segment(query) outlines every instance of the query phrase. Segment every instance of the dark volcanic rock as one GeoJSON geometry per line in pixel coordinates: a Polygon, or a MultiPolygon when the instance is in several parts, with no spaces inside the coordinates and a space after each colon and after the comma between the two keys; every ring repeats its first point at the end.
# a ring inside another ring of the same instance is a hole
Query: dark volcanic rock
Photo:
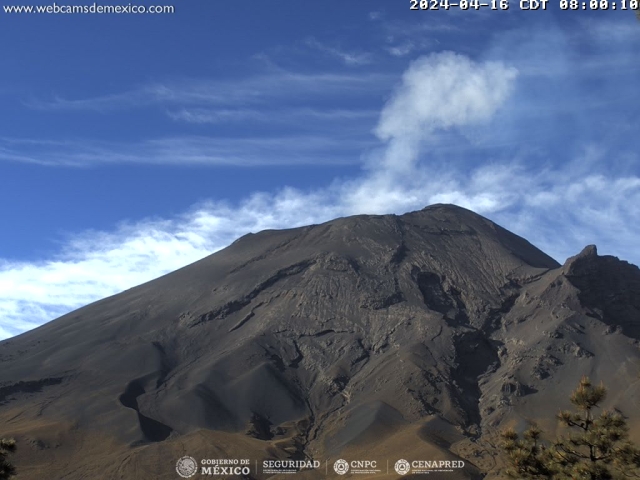
{"type": "Polygon", "coordinates": [[[456,478],[483,478],[480,469],[492,467],[470,448],[505,425],[552,417],[583,373],[609,384],[612,403],[633,419],[640,367],[640,275],[638,268],[612,257],[600,257],[592,246],[562,266],[521,238],[478,215],[456,206],[438,205],[400,216],[354,216],[314,226],[246,235],[222,251],[171,274],[83,308],[0,345],[0,414],[8,433],[24,439],[50,435],[39,442],[58,445],[54,455],[23,469],[23,478],[40,478],[46,468],[56,478],[175,478],[173,465],[195,438],[208,438],[209,451],[201,445],[203,458],[331,458],[379,455],[379,461],[409,457],[454,459],[463,456],[468,465],[456,478]],[[91,442],[104,446],[93,452],[91,442]]]}

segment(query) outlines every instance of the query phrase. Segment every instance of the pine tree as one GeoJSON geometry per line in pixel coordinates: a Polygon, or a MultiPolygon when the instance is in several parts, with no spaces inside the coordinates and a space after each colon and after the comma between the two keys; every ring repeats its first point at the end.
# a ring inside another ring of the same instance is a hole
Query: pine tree
{"type": "Polygon", "coordinates": [[[561,411],[556,418],[569,429],[569,435],[558,438],[551,446],[546,446],[542,441],[542,432],[535,426],[524,432],[522,440],[514,430],[506,430],[502,435],[502,449],[505,453],[510,468],[504,473],[511,478],[567,480],[617,480],[633,478],[640,478],[640,449],[632,444],[628,439],[628,429],[624,417],[617,413],[605,411],[596,416],[593,410],[599,408],[607,393],[604,386],[593,386],[589,378],[583,377],[579,385],[570,398],[577,411],[561,411]]]}
{"type": "Polygon", "coordinates": [[[520,479],[526,479],[551,478],[552,472],[547,466],[550,460],[549,451],[540,440],[541,431],[534,425],[524,432],[522,440],[512,428],[502,433],[503,442],[502,445],[503,450],[507,453],[511,467],[504,472],[509,478],[520,479]]]}
{"type": "Polygon", "coordinates": [[[15,467],[7,460],[7,456],[11,453],[15,451],[16,447],[16,442],[12,439],[6,439],[2,438],[4,439],[0,439],[0,480],[6,480],[10,478],[15,475],[15,467]]]}

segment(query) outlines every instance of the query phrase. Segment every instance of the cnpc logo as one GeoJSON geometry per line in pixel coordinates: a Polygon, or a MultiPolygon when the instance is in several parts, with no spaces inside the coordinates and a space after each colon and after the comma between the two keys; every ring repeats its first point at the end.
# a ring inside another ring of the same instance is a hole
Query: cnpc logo
{"type": "Polygon", "coordinates": [[[358,473],[366,471],[375,470],[377,467],[377,461],[373,460],[353,460],[349,462],[343,459],[339,459],[334,463],[333,467],[335,472],[339,475],[344,475],[351,470],[355,473],[358,472],[358,473]]]}

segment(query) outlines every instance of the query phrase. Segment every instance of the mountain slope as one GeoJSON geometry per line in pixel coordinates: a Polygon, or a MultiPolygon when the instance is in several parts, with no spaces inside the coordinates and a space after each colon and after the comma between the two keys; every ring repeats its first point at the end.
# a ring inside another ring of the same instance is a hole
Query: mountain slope
{"type": "Polygon", "coordinates": [[[456,472],[459,478],[483,478],[479,470],[493,468],[492,457],[484,454],[483,440],[504,425],[551,416],[584,372],[607,382],[616,393],[611,400],[628,415],[634,414],[631,404],[638,398],[640,281],[639,269],[611,257],[599,257],[591,247],[562,266],[521,238],[478,215],[455,206],[439,205],[403,215],[347,217],[314,226],[246,235],[222,251],[161,278],[80,309],[21,336],[0,343],[0,415],[7,431],[34,448],[18,457],[25,478],[39,478],[45,468],[62,478],[87,478],[87,471],[100,470],[103,478],[175,478],[174,461],[188,451],[213,459],[216,447],[224,457],[337,459],[341,456],[379,455],[379,461],[409,456],[466,460],[466,467],[456,472]],[[208,445],[195,445],[195,438],[208,438],[208,445]]]}

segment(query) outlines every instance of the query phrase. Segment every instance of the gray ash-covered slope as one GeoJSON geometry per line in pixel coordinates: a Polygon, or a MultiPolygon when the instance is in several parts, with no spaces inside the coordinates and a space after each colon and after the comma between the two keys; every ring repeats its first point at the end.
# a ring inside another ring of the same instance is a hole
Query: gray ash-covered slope
{"type": "Polygon", "coordinates": [[[202,456],[222,455],[285,458],[336,458],[340,455],[418,456],[451,459],[464,458],[468,465],[459,478],[480,478],[495,466],[484,441],[502,427],[552,417],[584,373],[611,386],[610,402],[640,426],[640,417],[633,407],[640,397],[640,273],[638,268],[612,257],[599,257],[591,246],[562,266],[526,241],[482,217],[456,206],[437,205],[400,216],[354,216],[308,227],[246,235],[222,251],[164,277],[77,310],[26,334],[0,343],[0,415],[6,432],[33,446],[18,453],[25,478],[39,478],[45,468],[63,478],[88,478],[89,472],[100,471],[103,478],[175,478],[170,466],[189,445],[202,450],[202,456]]]}

